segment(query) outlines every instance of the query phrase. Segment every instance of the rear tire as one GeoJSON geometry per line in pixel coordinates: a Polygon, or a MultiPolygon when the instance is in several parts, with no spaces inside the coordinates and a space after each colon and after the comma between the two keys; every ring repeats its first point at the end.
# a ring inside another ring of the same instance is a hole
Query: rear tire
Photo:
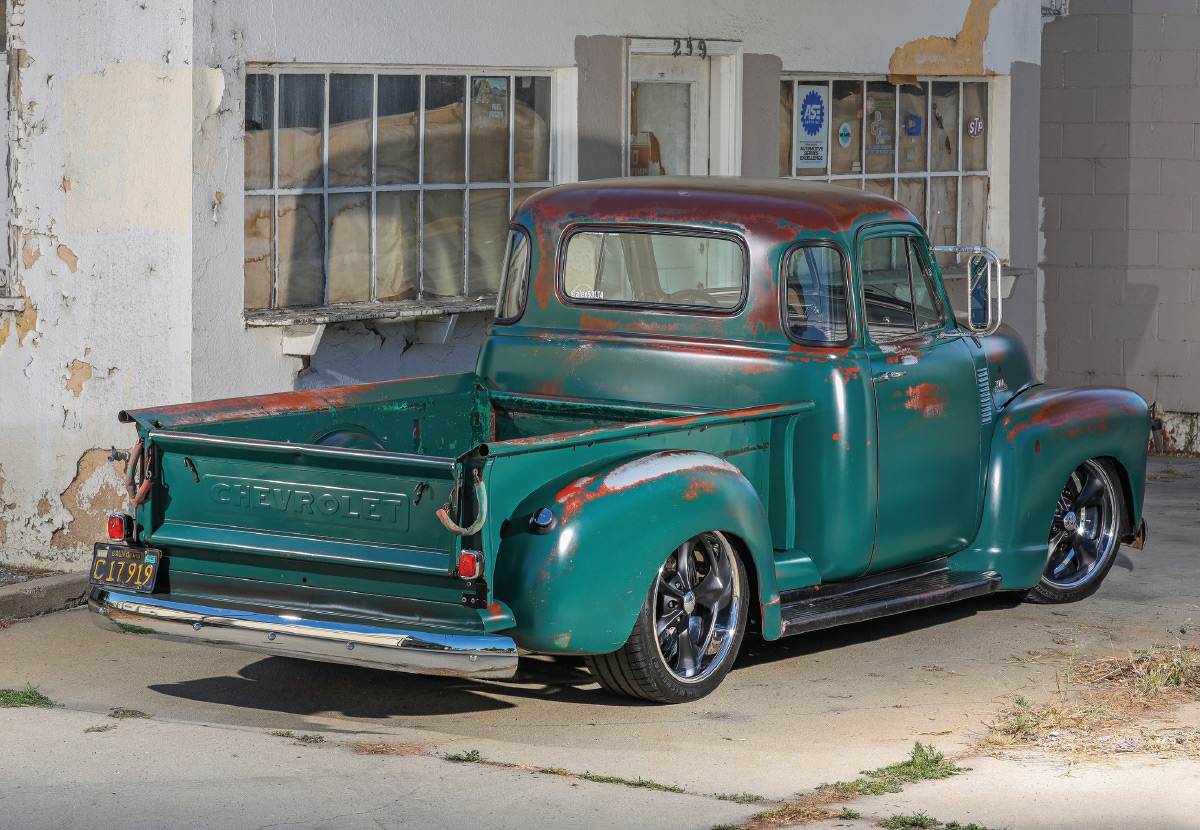
{"type": "Polygon", "coordinates": [[[728,539],[720,532],[710,531],[690,539],[669,556],[659,570],[645,598],[629,639],[616,653],[586,656],[587,667],[600,685],[614,694],[663,703],[678,703],[696,700],[710,694],[722,681],[735,660],[746,628],[748,587],[745,567],[728,539]]]}
{"type": "Polygon", "coordinates": [[[1059,498],[1048,539],[1047,562],[1041,580],[1025,594],[1026,601],[1042,604],[1058,604],[1079,601],[1094,594],[1114,564],[1120,545],[1120,537],[1124,524],[1124,495],[1117,476],[1110,463],[1099,459],[1090,459],[1079,466],[1068,480],[1059,498]]]}

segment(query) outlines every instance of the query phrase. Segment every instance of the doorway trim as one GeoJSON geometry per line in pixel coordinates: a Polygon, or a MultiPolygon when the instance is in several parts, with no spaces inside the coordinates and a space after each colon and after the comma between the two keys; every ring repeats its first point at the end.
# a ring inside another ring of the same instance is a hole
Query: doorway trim
{"type": "MultiPolygon", "coordinates": [[[[739,175],[741,171],[741,112],[743,44],[739,41],[708,39],[691,36],[694,50],[703,39],[710,68],[709,103],[709,175],[739,175]]],[[[673,38],[629,38],[626,60],[625,111],[626,123],[630,125],[632,116],[631,108],[632,56],[637,55],[669,57],[675,55],[677,39],[673,38]]],[[[623,170],[629,171],[629,140],[627,135],[623,143],[623,170]]],[[[689,38],[685,36],[677,40],[684,49],[689,38]]]]}

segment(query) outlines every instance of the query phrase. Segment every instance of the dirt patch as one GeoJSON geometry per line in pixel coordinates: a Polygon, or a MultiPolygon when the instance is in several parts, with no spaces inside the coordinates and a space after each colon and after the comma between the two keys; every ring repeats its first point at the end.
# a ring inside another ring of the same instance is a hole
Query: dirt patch
{"type": "Polygon", "coordinates": [[[398,743],[354,742],[347,745],[357,754],[372,755],[392,755],[397,756],[430,755],[432,744],[398,743]]]}
{"type": "Polygon", "coordinates": [[[1021,696],[997,715],[980,747],[992,753],[1026,750],[1066,754],[1080,760],[1122,753],[1143,753],[1200,757],[1200,724],[1193,711],[1181,719],[1179,706],[1200,702],[1200,647],[1179,642],[1173,645],[1158,645],[1117,658],[1096,658],[1069,663],[1056,674],[1057,691],[1049,702],[1034,703],[1021,696]]]}
{"type": "Polygon", "coordinates": [[[0,586],[22,583],[44,577],[60,574],[62,571],[28,567],[11,566],[0,563],[0,586]]]}

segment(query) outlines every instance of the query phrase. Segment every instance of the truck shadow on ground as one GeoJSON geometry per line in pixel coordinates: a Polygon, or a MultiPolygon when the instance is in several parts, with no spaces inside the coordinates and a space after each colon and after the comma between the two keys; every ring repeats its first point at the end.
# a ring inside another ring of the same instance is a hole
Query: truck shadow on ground
{"type": "MultiPolygon", "coordinates": [[[[154,692],[181,699],[297,716],[337,713],[348,718],[371,720],[436,717],[504,710],[519,706],[522,699],[608,707],[658,707],[608,694],[595,684],[580,657],[522,656],[517,676],[507,681],[475,681],[456,678],[402,674],[383,670],[274,657],[257,660],[239,670],[237,676],[218,676],[148,686],[154,692]]],[[[1013,607],[1020,600],[1001,594],[768,642],[748,633],[731,676],[735,678],[740,669],[846,648],[950,623],[984,611],[1013,607]]]]}

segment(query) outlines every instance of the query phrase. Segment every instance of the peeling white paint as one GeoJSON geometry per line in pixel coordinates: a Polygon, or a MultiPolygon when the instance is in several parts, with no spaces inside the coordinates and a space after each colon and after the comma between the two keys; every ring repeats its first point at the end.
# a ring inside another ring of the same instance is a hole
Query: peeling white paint
{"type": "Polygon", "coordinates": [[[643,457],[617,467],[605,476],[601,487],[607,490],[622,490],[655,479],[678,472],[701,469],[720,470],[741,475],[736,466],[724,459],[707,453],[688,451],[681,452],[662,452],[643,457]]]}

